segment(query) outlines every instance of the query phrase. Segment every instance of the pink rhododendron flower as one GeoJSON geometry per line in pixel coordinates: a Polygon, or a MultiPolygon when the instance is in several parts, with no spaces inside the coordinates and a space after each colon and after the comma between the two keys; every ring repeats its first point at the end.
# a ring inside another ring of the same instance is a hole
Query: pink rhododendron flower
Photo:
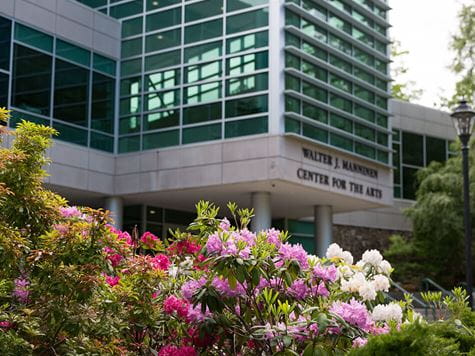
{"type": "Polygon", "coordinates": [[[118,276],[110,276],[106,275],[105,278],[106,283],[110,286],[112,287],[118,284],[120,280],[120,277],[118,276]]]}
{"type": "Polygon", "coordinates": [[[56,224],[52,227],[57,231],[58,231],[60,235],[64,236],[65,235],[69,232],[69,227],[67,225],[63,224],[56,224]]]}
{"type": "Polygon", "coordinates": [[[15,286],[12,295],[17,298],[18,302],[26,304],[29,300],[29,295],[30,293],[28,288],[30,284],[31,283],[27,280],[23,278],[18,278],[14,280],[14,284],[15,286]]]}
{"type": "Polygon", "coordinates": [[[209,254],[213,254],[220,253],[223,248],[223,243],[220,237],[217,233],[211,234],[208,238],[206,245],[206,249],[208,253],[209,254]]]}
{"type": "Polygon", "coordinates": [[[118,239],[123,240],[125,240],[128,245],[130,246],[134,246],[134,243],[132,238],[128,232],[123,232],[119,231],[118,235],[118,239]]]}
{"type": "Polygon", "coordinates": [[[245,294],[245,287],[238,282],[235,288],[231,288],[227,280],[219,278],[220,277],[215,277],[212,283],[212,284],[216,289],[216,290],[222,294],[227,297],[237,297],[245,294]]]}
{"type": "Polygon", "coordinates": [[[372,325],[372,321],[370,317],[367,309],[365,305],[359,302],[352,298],[349,303],[339,302],[335,302],[330,308],[330,312],[334,313],[350,324],[356,326],[365,331],[369,331],[372,325]]]}
{"type": "Polygon", "coordinates": [[[219,225],[220,229],[221,229],[225,231],[229,231],[230,226],[230,222],[229,221],[226,217],[222,219],[219,225]]]}
{"type": "Polygon", "coordinates": [[[62,216],[66,218],[79,217],[82,215],[82,214],[77,207],[73,206],[74,207],[62,207],[59,209],[62,216]]]}
{"type": "Polygon", "coordinates": [[[355,347],[361,347],[365,345],[366,345],[368,340],[366,338],[358,337],[357,338],[353,340],[352,346],[355,347]]]}
{"type": "Polygon", "coordinates": [[[197,304],[194,308],[190,303],[186,319],[189,322],[202,322],[206,319],[204,318],[208,318],[212,315],[207,307],[205,313],[202,313],[201,308],[201,304],[197,304]]]}
{"type": "Polygon", "coordinates": [[[153,234],[149,232],[145,232],[141,237],[140,240],[145,246],[151,249],[152,248],[154,248],[158,240],[159,240],[158,237],[153,234]]]}
{"type": "Polygon", "coordinates": [[[323,281],[322,281],[317,285],[312,287],[312,290],[313,294],[317,296],[328,297],[329,295],[330,294],[323,281]]]}
{"type": "Polygon", "coordinates": [[[192,297],[197,290],[203,286],[206,282],[206,278],[202,277],[198,280],[191,280],[183,284],[181,288],[181,292],[184,298],[189,301],[191,302],[192,301],[192,297]]]}
{"type": "Polygon", "coordinates": [[[174,345],[169,345],[162,347],[158,353],[158,356],[196,356],[197,354],[196,350],[192,347],[190,346],[186,346],[178,347],[174,345]]]}
{"type": "Polygon", "coordinates": [[[294,245],[287,243],[280,245],[279,252],[280,256],[282,260],[281,263],[275,265],[281,266],[283,261],[289,261],[293,260],[298,262],[301,268],[304,269],[308,268],[308,257],[307,253],[303,248],[301,244],[296,244],[294,245]]]}
{"type": "Polygon", "coordinates": [[[333,264],[327,267],[324,267],[319,264],[313,269],[313,273],[317,278],[322,279],[325,281],[334,282],[336,281],[338,275],[337,268],[333,264]]]}
{"type": "Polygon", "coordinates": [[[188,315],[189,308],[189,304],[186,300],[177,298],[176,296],[171,295],[164,300],[163,306],[165,313],[169,314],[173,314],[175,313],[180,317],[185,319],[188,315]]]}
{"type": "Polygon", "coordinates": [[[167,271],[171,263],[168,257],[169,256],[167,256],[163,254],[159,254],[152,258],[151,261],[152,266],[156,269],[164,270],[167,271]]]}
{"type": "Polygon", "coordinates": [[[282,244],[279,235],[280,235],[280,231],[273,228],[266,230],[267,237],[267,241],[272,244],[273,244],[278,248],[280,248],[281,244],[282,244]]]}
{"type": "Polygon", "coordinates": [[[301,279],[296,279],[288,289],[288,293],[292,296],[297,299],[303,299],[307,297],[309,293],[310,289],[309,288],[306,284],[305,281],[301,279]]]}
{"type": "Polygon", "coordinates": [[[8,321],[0,321],[0,329],[7,330],[13,327],[13,323],[12,323],[8,321]]]}

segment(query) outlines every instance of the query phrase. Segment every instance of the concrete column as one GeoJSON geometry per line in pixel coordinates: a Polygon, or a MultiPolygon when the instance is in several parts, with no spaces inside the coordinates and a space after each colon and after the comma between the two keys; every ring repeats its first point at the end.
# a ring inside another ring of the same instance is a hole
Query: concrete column
{"type": "Polygon", "coordinates": [[[251,222],[251,229],[256,232],[267,229],[271,227],[271,221],[272,217],[271,210],[271,204],[270,200],[271,196],[269,192],[253,192],[251,195],[251,203],[254,210],[254,216],[251,222]]]}
{"type": "Polygon", "coordinates": [[[314,235],[315,241],[316,255],[321,257],[325,255],[326,251],[329,246],[333,241],[332,232],[332,215],[333,215],[331,206],[314,206],[314,235]]]}
{"type": "Polygon", "coordinates": [[[118,229],[122,229],[123,221],[123,200],[121,197],[115,196],[113,197],[107,197],[105,200],[105,209],[110,211],[110,215],[114,222],[113,226],[118,229]]]}

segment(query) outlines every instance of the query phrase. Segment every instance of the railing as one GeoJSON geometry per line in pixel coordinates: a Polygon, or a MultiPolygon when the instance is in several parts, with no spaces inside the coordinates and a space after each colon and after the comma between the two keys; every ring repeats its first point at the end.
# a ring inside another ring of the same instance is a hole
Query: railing
{"type": "Polygon", "coordinates": [[[429,278],[426,278],[422,280],[422,288],[425,292],[429,291],[433,291],[434,289],[442,293],[443,296],[453,296],[453,294],[449,291],[445,289],[434,281],[429,278]]]}
{"type": "MultiPolygon", "coordinates": [[[[423,309],[424,314],[426,318],[427,318],[429,314],[429,310],[431,309],[430,305],[424,302],[424,301],[405,289],[399,284],[397,282],[391,281],[391,286],[401,292],[405,295],[407,294],[411,297],[414,308],[423,309]]],[[[392,301],[396,301],[398,300],[390,295],[391,294],[386,293],[386,297],[392,301]]]]}

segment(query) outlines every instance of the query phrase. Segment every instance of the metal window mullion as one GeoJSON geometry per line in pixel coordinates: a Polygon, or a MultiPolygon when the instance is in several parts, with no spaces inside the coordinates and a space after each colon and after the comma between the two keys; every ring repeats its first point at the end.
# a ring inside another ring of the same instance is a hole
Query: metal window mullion
{"type": "Polygon", "coordinates": [[[183,137],[183,121],[184,123],[183,114],[184,112],[183,105],[185,102],[185,90],[184,86],[185,80],[185,64],[184,66],[185,59],[184,54],[185,50],[184,46],[185,42],[185,2],[181,0],[181,18],[180,49],[180,94],[179,117],[179,140],[178,144],[181,145],[183,144],[182,135],[183,137]]]}
{"type": "MultiPolygon", "coordinates": [[[[14,72],[13,67],[14,61],[13,63],[14,53],[14,39],[15,21],[11,20],[11,26],[10,47],[9,69],[8,83],[7,104],[6,103],[7,108],[11,108],[13,101],[12,93],[13,85],[13,80],[14,72]]],[[[50,120],[50,124],[51,126],[51,122],[50,120]]]]}

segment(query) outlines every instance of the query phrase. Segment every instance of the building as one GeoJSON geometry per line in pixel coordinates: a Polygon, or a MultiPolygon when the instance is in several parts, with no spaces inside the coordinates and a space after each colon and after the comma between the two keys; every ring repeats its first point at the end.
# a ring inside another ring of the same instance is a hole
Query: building
{"type": "Polygon", "coordinates": [[[384,0],[151,0],[2,0],[0,8],[0,105],[15,110],[10,125],[13,129],[21,118],[55,127],[60,134],[50,152],[53,162],[47,184],[76,204],[107,207],[114,213],[117,225],[129,228],[136,225],[166,237],[168,229],[186,225],[193,218],[194,203],[202,198],[224,206],[230,200],[255,209],[254,230],[274,225],[287,229],[308,249],[321,253],[341,231],[410,231],[398,208],[414,197],[414,172],[434,159],[445,159],[449,153],[448,143],[455,135],[444,113],[413,105],[389,101],[388,6],[384,0]]]}

